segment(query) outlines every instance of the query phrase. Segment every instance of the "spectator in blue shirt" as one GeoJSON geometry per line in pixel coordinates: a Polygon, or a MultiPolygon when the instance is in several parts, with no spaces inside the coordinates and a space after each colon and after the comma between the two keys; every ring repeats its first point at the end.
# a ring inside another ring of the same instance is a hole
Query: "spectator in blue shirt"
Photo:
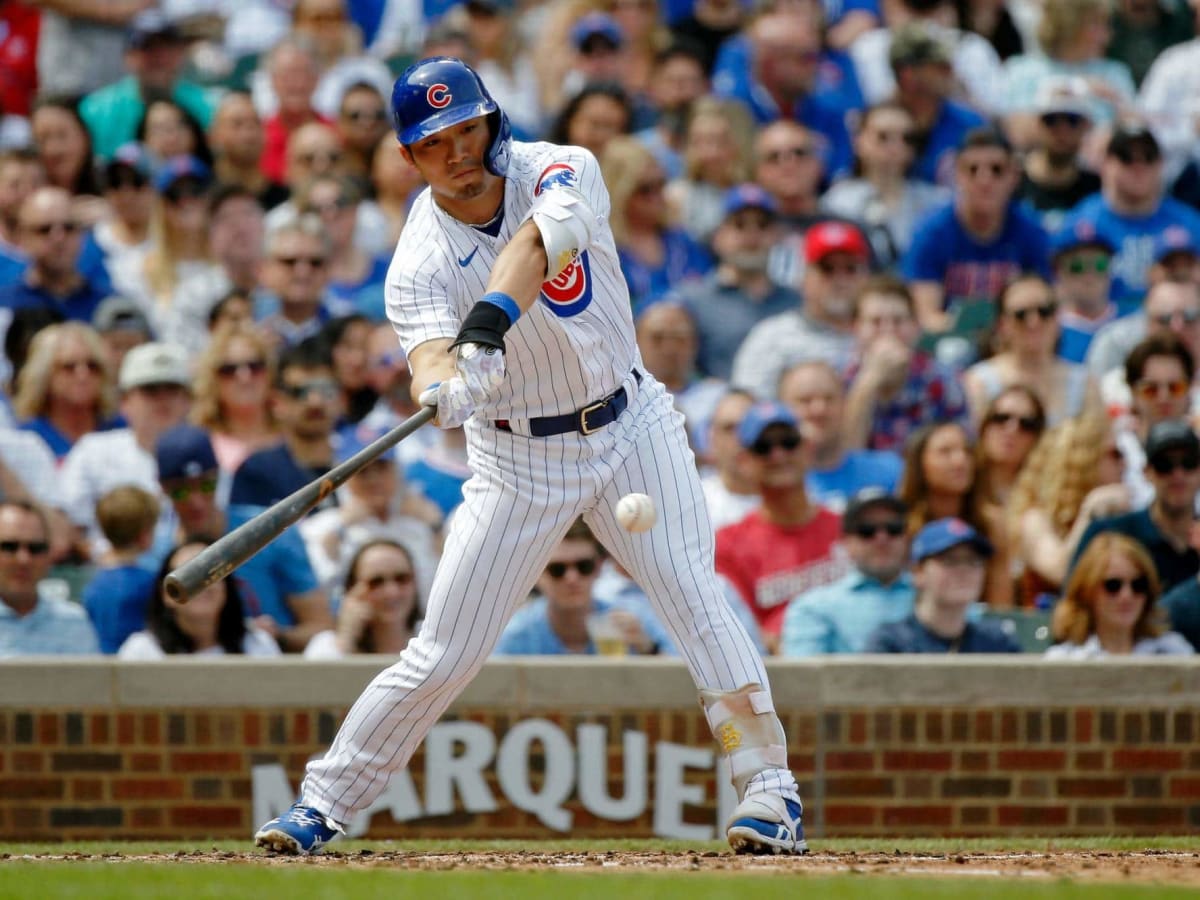
{"type": "Polygon", "coordinates": [[[66,599],[39,594],[39,583],[48,573],[50,566],[48,522],[43,511],[29,503],[10,500],[0,501],[0,657],[54,654],[94,654],[100,652],[96,634],[82,607],[66,599]]]}
{"type": "Polygon", "coordinates": [[[156,573],[138,564],[139,558],[151,549],[160,512],[158,501],[153,494],[134,484],[119,485],[101,497],[96,506],[96,519],[111,549],[82,593],[83,604],[97,632],[102,653],[115,654],[127,637],[144,628],[146,612],[154,592],[156,573]]]}
{"type": "Polygon", "coordinates": [[[27,309],[50,309],[67,319],[90,323],[97,308],[106,295],[102,286],[88,280],[79,270],[77,265],[81,246],[81,227],[74,215],[71,195],[60,187],[42,187],[33,192],[21,206],[18,216],[18,228],[22,250],[28,255],[28,265],[18,282],[0,288],[0,309],[12,311],[27,309]]]}
{"type": "Polygon", "coordinates": [[[764,14],[755,20],[749,30],[753,57],[751,78],[743,83],[726,83],[719,80],[716,86],[717,94],[744,102],[761,125],[782,118],[796,119],[822,138],[821,155],[825,164],[825,170],[831,177],[849,169],[853,156],[850,137],[845,121],[845,109],[818,87],[817,79],[821,57],[821,43],[819,31],[808,15],[780,10],[764,14]]]}
{"type": "MultiPolygon", "coordinates": [[[[302,652],[312,637],[334,626],[327,595],[318,585],[298,530],[293,526],[274,539],[236,571],[247,613],[254,625],[274,638],[285,651],[302,652]]],[[[262,507],[230,507],[228,517],[217,501],[219,467],[208,433],[196,426],[183,424],[165,432],[157,443],[156,454],[159,482],[179,521],[181,534],[206,536],[215,539],[260,511],[262,507]]]]}
{"type": "Polygon", "coordinates": [[[847,449],[844,424],[845,390],[842,379],[833,367],[821,360],[797,363],[783,374],[779,387],[779,399],[799,419],[807,455],[806,486],[811,500],[839,513],[845,508],[848,500],[864,488],[875,487],[890,493],[897,487],[902,469],[901,459],[896,453],[881,450],[847,449]]]}
{"type": "Polygon", "coordinates": [[[915,594],[911,579],[905,570],[908,553],[906,506],[900,499],[878,488],[867,488],[855,495],[847,506],[842,518],[843,544],[854,568],[839,580],[800,594],[788,606],[782,626],[781,655],[798,657],[837,653],[861,653],[869,635],[881,625],[901,620],[911,614],[915,594]]]}
{"type": "Polygon", "coordinates": [[[919,321],[925,331],[939,335],[953,329],[973,337],[992,323],[994,300],[1003,288],[1021,272],[1032,271],[1049,278],[1046,234],[1034,219],[1012,200],[1019,176],[1010,144],[998,130],[980,127],[965,136],[955,163],[956,196],[950,204],[935,210],[921,223],[902,265],[903,276],[911,282],[919,321]]]}
{"type": "Polygon", "coordinates": [[[1099,329],[1117,317],[1118,309],[1110,298],[1112,279],[1112,263],[1115,247],[1103,236],[1097,233],[1090,222],[1077,220],[1068,228],[1064,228],[1051,237],[1050,254],[1054,277],[1053,285],[1055,297],[1059,304],[1058,318],[1060,331],[1056,355],[1069,362],[1081,364],[1085,362],[1089,345],[1099,329]]]}
{"type": "Polygon", "coordinates": [[[1112,270],[1113,277],[1112,296],[1123,314],[1139,308],[1149,283],[1149,274],[1154,258],[1156,239],[1169,228],[1178,227],[1187,231],[1194,240],[1200,240],[1200,213],[1165,195],[1162,152],[1154,134],[1142,124],[1117,127],[1109,141],[1100,171],[1102,190],[1079,204],[1067,217],[1063,227],[1070,227],[1079,221],[1086,221],[1116,249],[1112,270]]]}
{"type": "MultiPolygon", "coordinates": [[[[342,408],[341,387],[335,378],[326,343],[317,338],[309,338],[294,347],[285,349],[279,358],[272,408],[283,439],[278,445],[252,453],[235,472],[229,502],[234,505],[269,507],[328,471],[333,466],[334,452],[332,434],[342,408]]],[[[318,509],[336,505],[336,500],[332,494],[318,509]]]]}
{"type": "Polygon", "coordinates": [[[536,584],[541,596],[517,610],[503,631],[495,651],[496,655],[527,655],[620,653],[653,654],[668,645],[669,640],[664,628],[643,607],[624,608],[615,601],[598,600],[593,591],[604,557],[603,549],[586,524],[577,519],[553,553],[536,584]],[[600,639],[602,630],[612,644],[600,639]]]}
{"type": "Polygon", "coordinates": [[[980,533],[960,519],[948,518],[933,521],[916,533],[911,544],[912,578],[917,594],[912,614],[905,619],[881,626],[867,639],[865,653],[1020,653],[1020,646],[996,624],[983,621],[968,621],[968,610],[982,598],[987,561],[992,554],[992,545],[980,533]]]}
{"type": "Polygon", "coordinates": [[[896,99],[911,115],[915,123],[914,139],[915,161],[911,175],[926,181],[948,185],[952,182],[954,155],[968,132],[985,125],[985,119],[971,108],[949,99],[954,86],[954,73],[950,50],[928,26],[919,22],[911,22],[896,30],[889,49],[888,59],[896,82],[896,99]]]}

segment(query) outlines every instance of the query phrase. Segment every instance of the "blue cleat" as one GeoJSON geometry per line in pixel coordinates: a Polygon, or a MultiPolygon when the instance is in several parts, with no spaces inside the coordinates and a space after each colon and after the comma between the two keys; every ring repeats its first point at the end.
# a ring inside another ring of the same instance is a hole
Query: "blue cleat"
{"type": "Polygon", "coordinates": [[[255,844],[271,853],[291,855],[309,855],[317,853],[343,830],[317,810],[304,806],[297,802],[284,813],[263,825],[255,835],[255,844]]]}
{"type": "Polygon", "coordinates": [[[808,853],[802,825],[802,808],[799,802],[786,799],[776,794],[755,794],[746,797],[734,810],[727,828],[727,839],[736,854],[779,854],[800,855],[808,853]]]}

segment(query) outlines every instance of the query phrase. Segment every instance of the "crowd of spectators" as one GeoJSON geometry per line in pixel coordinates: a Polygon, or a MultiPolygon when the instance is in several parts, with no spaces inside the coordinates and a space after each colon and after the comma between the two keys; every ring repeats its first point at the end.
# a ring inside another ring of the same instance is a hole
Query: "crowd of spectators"
{"type": "MultiPolygon", "coordinates": [[[[673,392],[697,457],[726,596],[764,652],[799,657],[841,652],[1029,652],[1014,622],[1043,622],[1053,658],[1192,653],[1200,644],[1200,101],[1200,1],[1066,0],[757,0],[0,0],[0,656],[48,653],[302,655],[311,659],[401,650],[418,627],[446,527],[469,477],[463,431],[426,427],[362,471],[232,576],[181,606],[162,591],[162,576],[259,511],[318,477],[415,412],[405,356],[385,315],[384,286],[394,243],[422,183],[397,146],[389,119],[391,81],[413,60],[446,53],[471,62],[508,115],[517,139],[575,143],[596,154],[612,200],[610,222],[629,291],[643,365],[673,392]]],[[[673,653],[670,624],[581,522],[572,526],[498,644],[498,654],[673,653]]]]}

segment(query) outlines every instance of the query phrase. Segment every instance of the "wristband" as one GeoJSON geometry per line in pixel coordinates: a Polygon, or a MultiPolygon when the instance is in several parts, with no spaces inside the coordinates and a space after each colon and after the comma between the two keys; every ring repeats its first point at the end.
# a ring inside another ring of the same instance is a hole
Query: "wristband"
{"type": "Polygon", "coordinates": [[[510,321],[510,325],[515,324],[520,316],[521,312],[520,308],[515,300],[509,295],[499,291],[491,291],[482,296],[481,301],[492,304],[500,308],[508,317],[510,321]]]}

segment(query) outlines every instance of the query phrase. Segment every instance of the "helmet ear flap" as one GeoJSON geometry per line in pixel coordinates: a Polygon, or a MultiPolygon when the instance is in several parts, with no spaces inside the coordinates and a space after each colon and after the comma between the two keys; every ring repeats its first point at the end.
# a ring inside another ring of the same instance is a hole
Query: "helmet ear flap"
{"type": "Polygon", "coordinates": [[[506,174],[511,155],[511,143],[512,139],[511,128],[507,115],[498,108],[488,115],[488,124],[492,135],[485,162],[487,168],[492,174],[502,177],[506,174]]]}

